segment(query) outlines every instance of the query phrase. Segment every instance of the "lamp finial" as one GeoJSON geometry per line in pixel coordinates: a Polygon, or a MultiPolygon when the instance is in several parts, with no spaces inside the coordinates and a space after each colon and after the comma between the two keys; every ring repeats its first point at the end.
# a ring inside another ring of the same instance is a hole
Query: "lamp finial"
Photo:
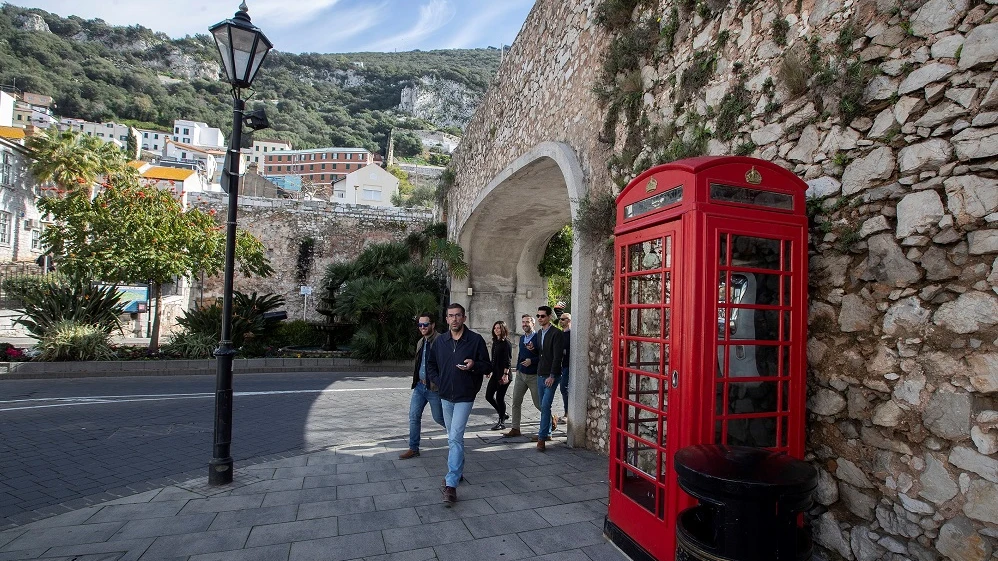
{"type": "Polygon", "coordinates": [[[248,8],[246,4],[245,0],[243,0],[240,5],[239,7],[239,11],[244,13],[248,13],[248,8]]]}

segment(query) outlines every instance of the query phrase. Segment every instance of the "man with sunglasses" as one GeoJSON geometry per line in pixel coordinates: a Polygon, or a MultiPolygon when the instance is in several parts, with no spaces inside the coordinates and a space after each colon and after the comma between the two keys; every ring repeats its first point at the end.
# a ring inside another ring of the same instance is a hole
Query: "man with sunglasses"
{"type": "Polygon", "coordinates": [[[541,414],[540,425],[537,440],[537,450],[543,453],[546,449],[545,441],[550,440],[550,434],[552,427],[552,405],[561,374],[561,366],[564,352],[563,348],[562,331],[552,325],[553,309],[548,306],[540,306],[536,315],[539,326],[538,334],[533,339],[539,347],[539,362],[537,375],[538,385],[538,392],[541,397],[541,414]]]}
{"type": "Polygon", "coordinates": [[[444,419],[440,398],[436,386],[427,380],[426,371],[427,359],[433,342],[438,338],[439,334],[435,329],[435,324],[431,315],[427,313],[418,316],[417,328],[422,336],[417,342],[409,414],[409,429],[408,450],[400,455],[399,459],[404,460],[420,456],[419,448],[421,437],[421,420],[425,407],[429,403],[433,420],[443,427],[444,419]]]}

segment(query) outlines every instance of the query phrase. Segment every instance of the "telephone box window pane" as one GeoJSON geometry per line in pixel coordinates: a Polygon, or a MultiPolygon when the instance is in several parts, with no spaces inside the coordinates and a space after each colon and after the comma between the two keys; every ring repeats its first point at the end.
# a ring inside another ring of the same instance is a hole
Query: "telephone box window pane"
{"type": "Polygon", "coordinates": [[[682,200],[682,186],[678,186],[664,192],[626,206],[624,210],[624,219],[630,219],[677,203],[682,200]]]}
{"type": "Polygon", "coordinates": [[[632,309],[628,311],[630,318],[628,335],[644,337],[648,337],[663,338],[662,323],[662,308],[652,308],[650,309],[632,309]]]}
{"type": "Polygon", "coordinates": [[[762,238],[748,236],[732,235],[731,265],[737,267],[762,269],[781,270],[781,240],[762,238]]]}
{"type": "Polygon", "coordinates": [[[792,270],[791,266],[792,248],[792,242],[788,240],[784,242],[784,254],[783,252],[784,263],[783,270],[788,272],[792,270]]]}
{"type": "Polygon", "coordinates": [[[752,340],[775,341],[779,340],[780,330],[779,318],[782,313],[778,310],[765,310],[742,308],[733,308],[730,313],[729,330],[729,339],[734,340],[752,340]]]}
{"type": "Polygon", "coordinates": [[[762,345],[746,345],[731,344],[718,346],[718,376],[726,375],[730,378],[762,377],[779,376],[778,354],[781,347],[762,345]],[[728,359],[726,372],[724,359],[726,350],[728,359]]]}
{"type": "Polygon", "coordinates": [[[780,435],[779,440],[779,446],[784,448],[788,447],[788,421],[787,417],[781,417],[778,419],[780,435]]]}
{"type": "Polygon", "coordinates": [[[655,484],[639,476],[629,469],[624,472],[622,480],[622,492],[650,512],[654,512],[656,488],[655,484]]]}
{"type": "Polygon", "coordinates": [[[728,234],[721,234],[719,242],[719,263],[721,266],[725,266],[729,265],[728,256],[728,234]]]}
{"type": "Polygon", "coordinates": [[[629,270],[632,272],[659,269],[662,267],[663,246],[663,240],[660,238],[628,245],[629,264],[630,264],[629,270]]]}
{"type": "Polygon", "coordinates": [[[624,459],[626,463],[652,478],[656,478],[658,451],[657,447],[647,445],[631,438],[627,438],[624,459]]]}
{"type": "Polygon", "coordinates": [[[783,336],[782,341],[790,341],[791,337],[791,317],[789,311],[784,311],[782,315],[783,315],[783,319],[782,330],[783,336]]]}
{"type": "Polygon", "coordinates": [[[653,274],[630,277],[628,280],[629,287],[628,296],[628,303],[633,304],[658,304],[662,302],[663,296],[662,274],[653,274]]]}
{"type": "Polygon", "coordinates": [[[715,442],[721,444],[773,448],[776,444],[776,418],[749,418],[747,419],[730,419],[723,421],[718,421],[715,426],[715,442]],[[722,422],[727,428],[727,437],[722,440],[722,422]]]}
{"type": "Polygon", "coordinates": [[[659,415],[655,413],[631,405],[627,405],[627,432],[651,442],[659,442],[659,415]]]}
{"type": "Polygon", "coordinates": [[[659,409],[659,390],[660,384],[658,378],[628,374],[628,391],[626,397],[629,400],[652,409],[659,409]]]}
{"type": "Polygon", "coordinates": [[[634,341],[629,341],[629,358],[627,367],[653,373],[661,373],[661,344],[648,342],[634,341]]]}
{"type": "Polygon", "coordinates": [[[793,197],[786,194],[734,186],[711,183],[710,188],[710,198],[715,201],[726,203],[734,203],[773,208],[783,210],[793,210],[793,197]]]}
{"type": "Polygon", "coordinates": [[[717,400],[717,415],[777,412],[777,382],[749,382],[747,383],[727,383],[727,402],[725,411],[720,399],[717,400]]]}

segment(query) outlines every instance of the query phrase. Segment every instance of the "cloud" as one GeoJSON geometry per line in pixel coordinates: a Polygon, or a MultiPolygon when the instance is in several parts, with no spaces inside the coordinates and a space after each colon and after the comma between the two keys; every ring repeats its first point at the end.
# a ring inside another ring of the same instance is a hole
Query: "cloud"
{"type": "Polygon", "coordinates": [[[523,21],[512,22],[504,17],[511,12],[529,11],[530,6],[534,5],[534,0],[506,0],[505,2],[495,3],[484,9],[473,8],[474,16],[467,19],[461,24],[461,29],[444,44],[443,49],[462,49],[495,44],[498,48],[500,43],[510,43],[513,41],[502,39],[511,32],[507,27],[512,23],[519,23],[522,27],[523,21]]]}
{"type": "Polygon", "coordinates": [[[364,45],[358,50],[365,51],[411,50],[415,47],[415,43],[428,37],[449,23],[454,17],[456,11],[448,0],[431,0],[419,7],[419,17],[416,23],[406,31],[376,42],[364,45]]]}
{"type": "Polygon", "coordinates": [[[284,32],[282,44],[275,44],[275,48],[287,52],[345,52],[351,50],[344,42],[370,30],[383,23],[383,19],[391,12],[386,9],[387,2],[374,3],[366,2],[362,5],[344,9],[329,10],[315,16],[310,23],[296,25],[292,33],[284,32]],[[349,25],[338,25],[333,22],[349,22],[349,25]]]}

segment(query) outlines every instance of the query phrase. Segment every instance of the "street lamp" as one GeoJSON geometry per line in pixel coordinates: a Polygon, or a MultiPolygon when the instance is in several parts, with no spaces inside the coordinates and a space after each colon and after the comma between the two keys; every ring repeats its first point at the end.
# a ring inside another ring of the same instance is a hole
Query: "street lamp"
{"type": "MultiPolygon", "coordinates": [[[[245,103],[240,94],[240,89],[251,87],[254,78],[267,54],[273,45],[260,30],[251,23],[246,4],[243,2],[233,18],[211,26],[209,30],[213,35],[222,60],[227,79],[232,86],[233,102],[233,125],[223,178],[227,180],[228,205],[226,231],[221,340],[215,354],[217,362],[213,457],[209,464],[209,485],[222,485],[233,481],[233,460],[231,456],[233,379],[232,369],[235,352],[231,342],[233,282],[236,238],[236,223],[241,141],[243,121],[251,116],[244,111],[245,103]]],[[[253,128],[262,128],[266,123],[265,115],[260,122],[260,112],[252,112],[253,121],[248,124],[253,128]]]]}

